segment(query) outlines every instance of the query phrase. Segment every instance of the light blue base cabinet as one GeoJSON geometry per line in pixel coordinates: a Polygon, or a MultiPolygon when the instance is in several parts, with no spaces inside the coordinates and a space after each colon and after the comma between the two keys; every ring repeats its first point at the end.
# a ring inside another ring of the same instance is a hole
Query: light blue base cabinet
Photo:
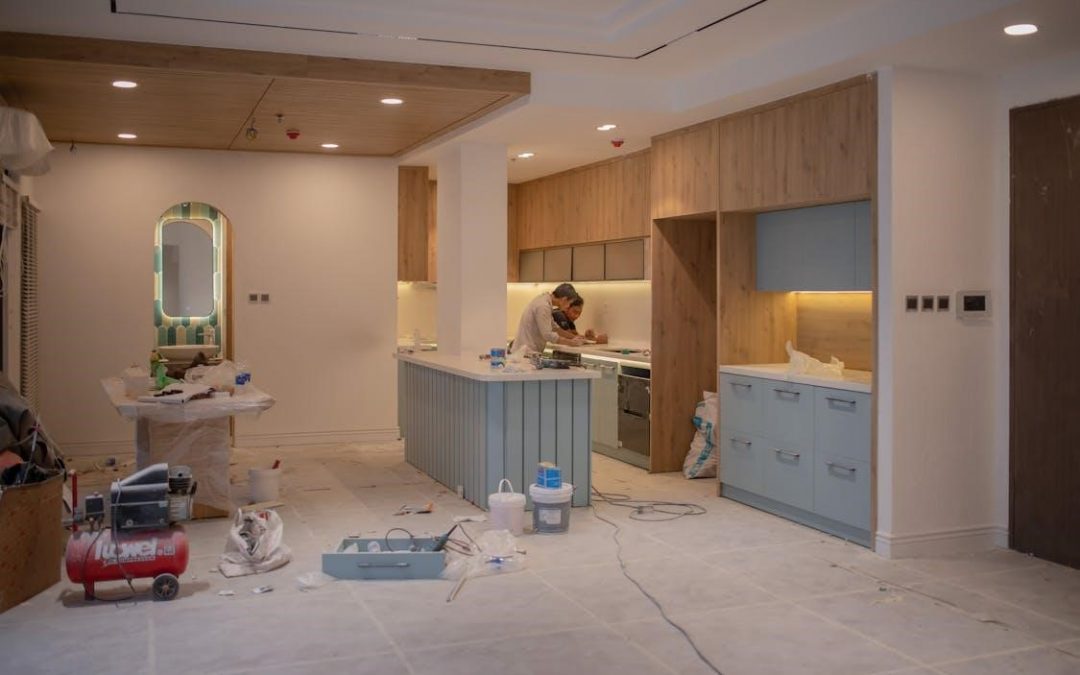
{"type": "Polygon", "coordinates": [[[509,477],[516,491],[528,493],[527,486],[535,481],[537,463],[546,460],[560,466],[564,482],[574,484],[573,506],[588,506],[591,491],[590,392],[591,379],[505,381],[483,381],[399,360],[403,432],[406,461],[454,491],[460,485],[465,499],[486,509],[488,495],[497,491],[500,479],[509,477]]]}
{"type": "Polygon", "coordinates": [[[720,479],[724,496],[842,537],[865,546],[870,546],[870,394],[778,380],[720,373],[720,479]]]}

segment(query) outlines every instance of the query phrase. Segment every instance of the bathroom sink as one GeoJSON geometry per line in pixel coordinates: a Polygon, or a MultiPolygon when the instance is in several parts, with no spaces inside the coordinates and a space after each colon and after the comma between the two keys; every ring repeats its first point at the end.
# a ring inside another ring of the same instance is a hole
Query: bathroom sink
{"type": "Polygon", "coordinates": [[[208,358],[213,358],[218,354],[219,346],[215,344],[204,345],[200,344],[193,344],[189,345],[161,345],[156,348],[159,354],[166,359],[183,362],[190,362],[200,351],[208,358]]]}

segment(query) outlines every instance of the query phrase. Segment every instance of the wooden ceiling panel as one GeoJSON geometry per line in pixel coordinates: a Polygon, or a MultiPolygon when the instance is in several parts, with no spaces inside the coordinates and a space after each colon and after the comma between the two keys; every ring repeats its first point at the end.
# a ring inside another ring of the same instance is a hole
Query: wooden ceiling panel
{"type": "Polygon", "coordinates": [[[468,121],[502,101],[506,94],[481,91],[458,91],[421,88],[390,87],[382,85],[279,78],[274,81],[254,112],[260,133],[254,142],[240,135],[231,145],[234,150],[296,151],[320,152],[320,143],[332,142],[340,145],[339,153],[382,156],[395,155],[468,121]],[[381,104],[380,99],[394,96],[404,100],[404,104],[394,106],[381,104]],[[300,129],[301,136],[291,141],[284,132],[290,128],[300,129]],[[280,113],[284,121],[279,125],[275,117],[280,113]]]}
{"type": "Polygon", "coordinates": [[[0,91],[11,104],[30,110],[37,115],[52,142],[118,143],[117,132],[134,132],[139,136],[135,144],[220,149],[227,149],[272,79],[251,75],[213,75],[96,64],[0,58],[0,91]],[[118,79],[134,80],[140,85],[134,89],[117,89],[110,84],[118,79]]]}
{"type": "Polygon", "coordinates": [[[529,93],[531,76],[523,72],[363,60],[29,34],[0,32],[0,94],[9,104],[35,112],[51,140],[199,148],[305,152],[326,152],[318,146],[326,141],[340,144],[339,154],[384,156],[399,155],[529,93]],[[139,82],[136,89],[121,90],[110,86],[118,78],[139,82]],[[243,132],[254,117],[260,134],[250,142],[243,132]],[[406,100],[403,106],[385,106],[378,101],[391,95],[406,100]],[[285,136],[286,128],[300,128],[302,136],[293,142],[285,136]],[[116,137],[119,132],[137,133],[137,141],[121,141],[116,137]],[[282,125],[276,122],[278,112],[285,116],[282,125]]]}

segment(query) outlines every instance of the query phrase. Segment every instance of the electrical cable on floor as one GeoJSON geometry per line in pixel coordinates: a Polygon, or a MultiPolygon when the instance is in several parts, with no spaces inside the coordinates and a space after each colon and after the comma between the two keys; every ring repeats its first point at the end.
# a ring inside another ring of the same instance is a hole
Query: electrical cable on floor
{"type": "MultiPolygon", "coordinates": [[[[594,501],[601,501],[612,505],[635,509],[628,516],[636,520],[658,520],[662,521],[673,520],[686,516],[703,515],[707,510],[700,505],[689,503],[643,500],[635,500],[625,495],[605,494],[593,487],[592,493],[598,498],[594,501]],[[680,508],[684,511],[656,511],[667,514],[667,517],[656,519],[634,518],[635,514],[643,513],[640,509],[658,505],[664,508],[680,508]]],[[[595,516],[599,519],[613,527],[613,539],[616,544],[616,553],[622,574],[654,605],[668,624],[681,633],[701,661],[718,675],[724,675],[702,652],[687,631],[669,617],[661,603],[630,575],[622,555],[622,546],[619,536],[623,530],[618,524],[602,516],[594,502],[591,506],[595,516]]]]}
{"type": "Polygon", "coordinates": [[[605,502],[613,506],[631,509],[630,519],[651,522],[660,522],[674,520],[682,517],[702,515],[708,512],[705,508],[697,504],[685,502],[674,502],[659,500],[644,500],[634,499],[626,495],[615,493],[603,493],[594,487],[591,491],[597,500],[605,502]]]}

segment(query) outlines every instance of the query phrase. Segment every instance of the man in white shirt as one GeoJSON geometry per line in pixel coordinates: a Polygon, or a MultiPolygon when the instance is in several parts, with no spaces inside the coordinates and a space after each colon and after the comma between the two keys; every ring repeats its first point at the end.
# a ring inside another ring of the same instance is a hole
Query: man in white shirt
{"type": "Polygon", "coordinates": [[[565,312],[577,296],[574,286],[564,283],[556,287],[552,293],[542,293],[530,302],[522,313],[511,353],[543,352],[549,342],[565,345],[580,346],[584,343],[584,338],[578,337],[570,338],[562,337],[557,333],[552,315],[553,306],[565,312]]]}

